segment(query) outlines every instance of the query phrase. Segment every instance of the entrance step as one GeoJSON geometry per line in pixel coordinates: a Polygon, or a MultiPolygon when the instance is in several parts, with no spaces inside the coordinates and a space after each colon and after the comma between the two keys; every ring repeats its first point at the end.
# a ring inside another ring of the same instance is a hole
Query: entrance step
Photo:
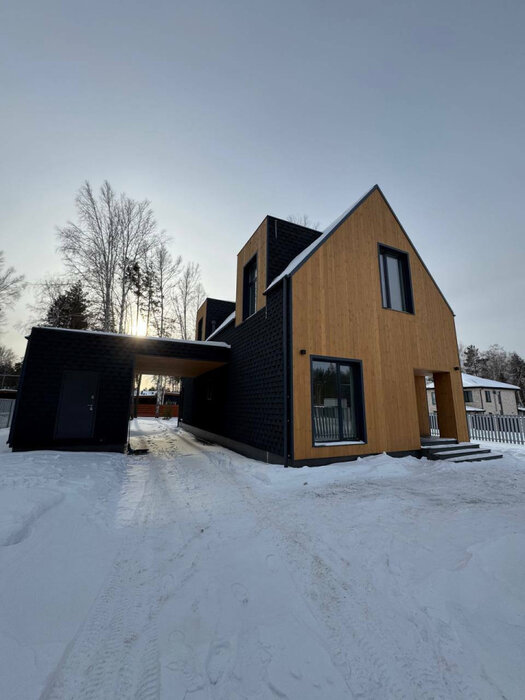
{"type": "Polygon", "coordinates": [[[492,453],[490,449],[480,449],[479,444],[471,443],[459,443],[454,440],[438,441],[424,440],[422,438],[421,455],[430,460],[447,460],[457,463],[462,462],[487,461],[501,458],[502,454],[492,453]]]}
{"type": "Polygon", "coordinates": [[[128,454],[139,455],[147,454],[149,451],[147,446],[147,442],[145,438],[141,436],[134,436],[130,438],[128,444],[128,454]]]}
{"type": "Polygon", "coordinates": [[[421,437],[421,446],[434,446],[450,444],[458,444],[458,440],[451,438],[429,437],[421,437]]]}

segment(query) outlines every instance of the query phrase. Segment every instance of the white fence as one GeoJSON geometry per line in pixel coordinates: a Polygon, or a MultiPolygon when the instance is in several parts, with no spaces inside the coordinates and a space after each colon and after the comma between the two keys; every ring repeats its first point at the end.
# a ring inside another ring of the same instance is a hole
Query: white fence
{"type": "MultiPolygon", "coordinates": [[[[500,442],[514,444],[525,444],[525,416],[486,414],[488,415],[473,414],[467,413],[467,419],[469,434],[471,439],[493,442],[500,442]]],[[[439,431],[437,418],[437,414],[429,414],[431,436],[439,436],[439,431]]]]}
{"type": "Polygon", "coordinates": [[[15,403],[15,399],[6,399],[0,398],[0,428],[5,428],[10,427],[15,403]]]}

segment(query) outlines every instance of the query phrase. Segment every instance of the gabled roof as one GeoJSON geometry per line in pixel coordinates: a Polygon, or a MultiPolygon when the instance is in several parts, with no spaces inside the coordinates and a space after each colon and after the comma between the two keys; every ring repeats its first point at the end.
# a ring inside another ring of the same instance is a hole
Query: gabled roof
{"type": "Polygon", "coordinates": [[[370,190],[363,195],[360,199],[347,209],[325,229],[318,238],[314,241],[290,262],[288,266],[269,284],[264,293],[266,293],[285,278],[293,275],[339,227],[346,220],[357,210],[359,206],[365,202],[372,193],[378,191],[410,244],[422,265],[453,315],[454,313],[448,302],[419,254],[379,186],[376,183],[370,190]]]}
{"type": "MultiPolygon", "coordinates": [[[[520,390],[519,386],[514,385],[468,374],[462,372],[462,386],[467,389],[472,388],[488,388],[486,389],[494,388],[499,389],[520,390]]],[[[427,389],[434,389],[434,382],[427,383],[427,389]]]]}

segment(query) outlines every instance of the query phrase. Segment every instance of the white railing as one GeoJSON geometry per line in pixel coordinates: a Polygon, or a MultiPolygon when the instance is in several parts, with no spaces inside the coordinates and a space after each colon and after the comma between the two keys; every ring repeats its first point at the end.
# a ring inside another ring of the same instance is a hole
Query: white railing
{"type": "Polygon", "coordinates": [[[0,428],[6,428],[10,427],[15,403],[15,399],[6,399],[0,398],[0,428]]]}
{"type": "MultiPolygon", "coordinates": [[[[467,413],[467,421],[470,438],[489,442],[499,442],[513,444],[525,444],[525,416],[514,415],[480,414],[467,413]]],[[[438,425],[437,414],[429,414],[431,436],[439,436],[439,429],[438,425]]]]}

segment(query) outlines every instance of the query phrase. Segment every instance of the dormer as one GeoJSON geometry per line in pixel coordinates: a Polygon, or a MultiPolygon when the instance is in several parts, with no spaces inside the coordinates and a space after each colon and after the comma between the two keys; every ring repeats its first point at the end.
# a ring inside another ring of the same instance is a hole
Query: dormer
{"type": "Polygon", "coordinates": [[[267,215],[263,221],[238,254],[237,259],[236,314],[236,326],[241,323],[266,305],[266,297],[264,293],[271,281],[281,273],[295,256],[301,252],[319,236],[321,232],[267,215]]]}

